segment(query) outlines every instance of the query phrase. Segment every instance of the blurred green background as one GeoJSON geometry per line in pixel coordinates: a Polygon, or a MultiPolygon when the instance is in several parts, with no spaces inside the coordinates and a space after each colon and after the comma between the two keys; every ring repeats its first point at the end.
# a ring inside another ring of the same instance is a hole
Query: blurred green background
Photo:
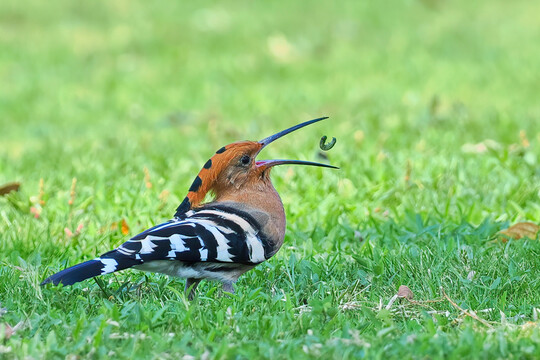
{"type": "MultiPolygon", "coordinates": [[[[42,291],[37,285],[47,274],[111,249],[127,239],[117,228],[124,218],[132,235],[172,216],[199,169],[218,147],[237,140],[257,140],[300,122],[325,115],[331,119],[285,137],[268,148],[261,157],[323,161],[318,146],[321,135],[335,136],[338,144],[326,154],[329,162],[342,168],[338,172],[312,168],[282,167],[274,171],[273,180],[283,199],[288,218],[286,245],[276,257],[242,279],[237,287],[242,300],[218,298],[210,311],[191,308],[221,335],[211,335],[197,322],[157,325],[155,342],[165,353],[172,345],[160,335],[170,330],[190,334],[201,342],[184,348],[200,357],[209,345],[224,339],[235,345],[227,326],[241,328],[249,340],[274,339],[264,345],[294,356],[311,339],[305,335],[306,328],[329,327],[319,334],[329,354],[340,355],[341,343],[324,342],[339,330],[369,323],[361,335],[373,344],[373,354],[384,354],[389,345],[396,355],[406,353],[411,334],[433,338],[431,317],[417,321],[339,312],[334,322],[324,317],[306,325],[286,317],[313,299],[330,297],[329,306],[341,306],[361,298],[373,306],[391,297],[400,284],[407,283],[421,299],[434,299],[441,285],[465,308],[496,308],[508,316],[520,316],[518,322],[532,321],[540,289],[538,241],[499,247],[486,245],[497,231],[517,221],[540,221],[540,100],[540,2],[527,0],[509,1],[227,1],[179,2],[161,1],[1,1],[0,10],[0,184],[19,180],[21,191],[0,198],[1,303],[10,310],[6,321],[31,318],[30,329],[12,343],[14,348],[48,337],[43,355],[57,346],[48,338],[63,337],[87,319],[76,314],[87,312],[90,332],[102,325],[97,314],[114,319],[95,282],[88,283],[99,302],[85,305],[87,294],[68,289],[42,291]],[[235,311],[251,304],[263,312],[283,312],[271,320],[273,334],[261,334],[240,318],[221,329],[225,302],[235,311]],[[287,296],[286,310],[256,294],[248,299],[242,297],[254,286],[263,286],[261,293],[287,296]],[[378,331],[390,325],[392,348],[378,331]],[[473,269],[484,276],[478,283],[467,278],[473,269]],[[54,327],[56,315],[66,327],[54,327]],[[289,277],[282,270],[291,265],[289,277]],[[293,281],[294,269],[301,280],[293,281]],[[39,316],[47,312],[53,320],[39,316]]],[[[436,346],[459,357],[484,351],[504,358],[513,350],[527,357],[538,344],[538,326],[534,336],[483,332],[443,326],[436,346]]],[[[163,286],[163,277],[153,277],[170,300],[167,314],[183,308],[181,296],[163,286]]],[[[158,318],[153,289],[141,300],[150,318],[158,318]]],[[[119,331],[138,329],[143,320],[125,320],[119,331]]],[[[502,323],[498,311],[483,315],[493,322],[502,323]]],[[[121,277],[142,281],[140,273],[123,272],[121,277]]],[[[104,355],[116,342],[103,340],[104,355]]],[[[456,311],[444,301],[437,310],[456,311]]],[[[136,296],[133,291],[121,294],[129,302],[136,296]]],[[[205,294],[216,285],[206,283],[200,289],[205,294]]],[[[327,311],[327,303],[309,304],[327,311]]],[[[85,348],[70,349],[68,345],[62,356],[85,348]]],[[[217,350],[211,356],[235,354],[217,350]]],[[[149,347],[132,352],[143,356],[149,347]]]]}
{"type": "MultiPolygon", "coordinates": [[[[245,136],[264,131],[242,129],[247,125],[272,129],[320,114],[330,114],[338,127],[348,129],[374,128],[378,131],[370,136],[422,128],[418,119],[436,95],[449,116],[440,124],[424,122],[425,127],[439,125],[444,130],[460,131],[462,141],[482,136],[511,141],[519,129],[532,130],[539,113],[537,97],[539,82],[537,42],[540,30],[536,20],[538,5],[530,1],[516,1],[506,7],[502,1],[424,1],[359,2],[227,2],[156,2],[152,4],[131,1],[34,3],[24,6],[12,1],[3,1],[1,15],[2,143],[27,140],[29,145],[38,146],[44,139],[85,141],[87,134],[116,135],[118,141],[133,142],[145,130],[157,140],[163,130],[180,132],[181,123],[196,123],[215,119],[217,129],[231,128],[245,136]],[[171,114],[178,114],[181,119],[170,119],[171,114]]],[[[183,135],[200,139],[207,135],[206,128],[199,133],[183,135]]]]}
{"type": "MultiPolygon", "coordinates": [[[[339,145],[329,154],[334,162],[344,168],[339,178],[349,178],[355,187],[364,188],[364,179],[395,182],[394,178],[373,178],[374,168],[387,165],[402,177],[410,160],[413,172],[437,180],[437,175],[450,178],[471,159],[463,157],[462,146],[492,139],[503,149],[521,142],[520,133],[536,146],[539,136],[540,51],[537,46],[540,30],[536,17],[538,4],[530,1],[478,1],[424,1],[360,2],[356,1],[324,2],[154,2],[34,2],[24,5],[14,1],[2,1],[0,16],[0,74],[3,85],[0,89],[0,181],[20,180],[27,192],[37,192],[38,180],[68,187],[74,175],[91,187],[97,172],[113,181],[146,167],[165,181],[168,189],[181,199],[193,175],[217,147],[241,139],[259,139],[285,127],[317,116],[330,115],[330,123],[291,136],[268,151],[272,156],[312,157],[321,134],[338,137],[339,145]],[[51,167],[63,170],[51,177],[51,167]]],[[[499,183],[506,180],[491,167],[481,172],[482,179],[469,179],[465,182],[499,183]]],[[[535,146],[526,161],[535,164],[538,153],[535,146]]],[[[477,157],[472,166],[485,167],[477,157]]]]}

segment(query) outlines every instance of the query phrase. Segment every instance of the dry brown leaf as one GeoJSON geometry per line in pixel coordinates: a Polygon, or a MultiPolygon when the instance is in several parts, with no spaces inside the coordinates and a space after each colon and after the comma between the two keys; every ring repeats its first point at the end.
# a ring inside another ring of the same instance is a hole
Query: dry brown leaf
{"type": "Polygon", "coordinates": [[[99,234],[102,234],[110,232],[115,231],[118,229],[118,222],[114,222],[109,225],[100,227],[98,231],[99,234]]]}
{"type": "Polygon", "coordinates": [[[404,285],[401,285],[398,290],[397,296],[400,298],[405,298],[409,300],[412,300],[414,297],[413,293],[410,289],[410,288],[404,285]]]}
{"type": "Polygon", "coordinates": [[[522,238],[527,237],[531,239],[536,239],[538,234],[540,231],[540,226],[534,223],[530,222],[522,222],[513,225],[507,229],[499,231],[498,235],[499,234],[504,236],[501,236],[501,241],[506,242],[510,238],[517,240],[522,238]]]}
{"type": "Polygon", "coordinates": [[[11,183],[7,183],[0,186],[0,196],[5,195],[13,191],[18,191],[20,187],[20,183],[16,182],[9,182],[11,183]]]}
{"type": "Polygon", "coordinates": [[[122,219],[121,224],[121,231],[123,235],[128,235],[130,229],[125,219],[122,219]]]}

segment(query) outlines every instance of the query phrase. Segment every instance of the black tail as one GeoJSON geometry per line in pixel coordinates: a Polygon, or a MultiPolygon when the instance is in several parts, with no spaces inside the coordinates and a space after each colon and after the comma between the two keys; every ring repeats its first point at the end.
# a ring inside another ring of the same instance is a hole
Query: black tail
{"type": "Polygon", "coordinates": [[[57,285],[61,283],[64,285],[71,285],[84,280],[98,276],[122,270],[141,263],[141,261],[120,253],[116,250],[113,250],[95,259],[87,261],[61,271],[49,277],[40,284],[43,285],[50,283],[57,285]]]}

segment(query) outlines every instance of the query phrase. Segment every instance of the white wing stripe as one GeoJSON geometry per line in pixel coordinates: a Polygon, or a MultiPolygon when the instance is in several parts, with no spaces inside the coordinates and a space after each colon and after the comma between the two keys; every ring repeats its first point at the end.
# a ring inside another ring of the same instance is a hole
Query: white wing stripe
{"type": "Polygon", "coordinates": [[[203,248],[201,249],[200,250],[200,261],[207,261],[208,257],[208,249],[204,248],[203,248]]]}
{"type": "Polygon", "coordinates": [[[117,251],[124,255],[130,256],[134,251],[129,249],[124,248],[122,245],[121,246],[117,248],[117,251]]]}
{"type": "MultiPolygon", "coordinates": [[[[197,221],[198,224],[202,226],[213,235],[217,243],[217,247],[216,249],[217,253],[216,260],[221,261],[231,262],[232,260],[228,251],[229,247],[227,243],[228,241],[221,232],[220,232],[215,224],[207,224],[206,225],[207,221],[197,221]]],[[[203,249],[208,252],[204,247],[201,251],[201,256],[203,249]]],[[[204,244],[201,240],[201,245],[204,246],[204,244]]]]}
{"type": "Polygon", "coordinates": [[[167,238],[149,235],[147,237],[142,240],[140,240],[141,242],[141,248],[139,252],[141,254],[151,254],[158,245],[152,242],[151,240],[162,240],[167,238]]]}
{"type": "Polygon", "coordinates": [[[95,260],[99,260],[104,266],[104,268],[100,271],[102,271],[102,275],[105,274],[111,273],[115,271],[117,267],[118,263],[115,259],[109,258],[99,258],[95,260]]]}
{"type": "Polygon", "coordinates": [[[181,252],[189,250],[185,245],[185,243],[182,238],[183,237],[179,234],[174,234],[169,238],[170,242],[171,250],[177,252],[181,252]]]}
{"type": "Polygon", "coordinates": [[[257,237],[249,237],[247,238],[249,249],[250,247],[250,258],[251,262],[256,262],[254,263],[262,262],[266,260],[263,246],[259,238],[257,237]]]}

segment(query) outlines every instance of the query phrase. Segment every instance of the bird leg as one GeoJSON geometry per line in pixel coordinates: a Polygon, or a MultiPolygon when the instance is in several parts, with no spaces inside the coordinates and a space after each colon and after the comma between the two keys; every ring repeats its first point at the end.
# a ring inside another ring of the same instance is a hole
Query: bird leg
{"type": "Polygon", "coordinates": [[[188,300],[192,301],[195,295],[195,291],[197,287],[201,280],[202,279],[188,278],[186,279],[185,290],[185,294],[188,298],[188,300]]]}
{"type": "Polygon", "coordinates": [[[223,288],[224,292],[231,293],[229,294],[234,294],[235,292],[233,285],[233,282],[223,282],[223,288]]]}

